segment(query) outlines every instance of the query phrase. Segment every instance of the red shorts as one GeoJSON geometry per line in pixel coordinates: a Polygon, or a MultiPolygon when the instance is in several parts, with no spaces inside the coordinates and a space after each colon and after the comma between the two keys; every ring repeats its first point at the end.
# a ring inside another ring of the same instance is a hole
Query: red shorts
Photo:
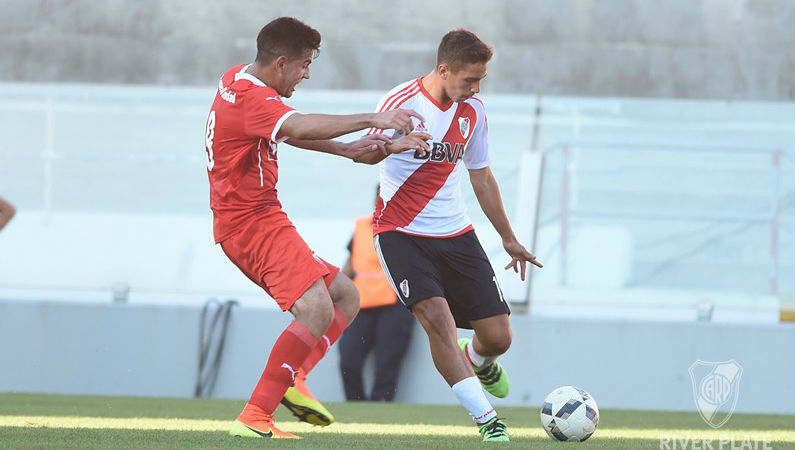
{"type": "Polygon", "coordinates": [[[279,210],[269,211],[267,215],[243,227],[235,234],[220,243],[225,254],[248,278],[261,287],[274,299],[283,311],[289,310],[297,300],[316,281],[322,277],[328,288],[340,269],[315,255],[298,233],[294,226],[283,211],[279,210]]]}

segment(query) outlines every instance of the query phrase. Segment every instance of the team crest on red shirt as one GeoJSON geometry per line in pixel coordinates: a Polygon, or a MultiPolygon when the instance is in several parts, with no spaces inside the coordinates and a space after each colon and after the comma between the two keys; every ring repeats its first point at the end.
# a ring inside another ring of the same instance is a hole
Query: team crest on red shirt
{"type": "Polygon", "coordinates": [[[463,138],[466,139],[468,138],[470,131],[470,121],[469,117],[460,117],[459,119],[458,117],[459,127],[460,131],[463,138]]]}

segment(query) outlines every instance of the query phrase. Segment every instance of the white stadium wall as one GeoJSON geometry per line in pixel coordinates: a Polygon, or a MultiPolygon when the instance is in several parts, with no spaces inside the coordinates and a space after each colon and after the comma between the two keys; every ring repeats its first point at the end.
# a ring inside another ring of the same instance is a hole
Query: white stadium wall
{"type": "MultiPolygon", "coordinates": [[[[743,368],[736,411],[741,412],[794,414],[795,353],[794,324],[767,325],[685,322],[564,319],[513,314],[514,341],[511,350],[501,360],[511,376],[510,397],[494,402],[498,405],[539,406],[547,393],[559,385],[578,385],[588,390],[604,408],[675,410],[695,410],[688,368],[697,360],[714,361],[736,360],[743,368]]],[[[3,357],[0,373],[0,391],[114,395],[191,397],[197,372],[200,309],[194,306],[158,306],[25,301],[0,303],[0,353],[3,357]]],[[[289,320],[286,314],[255,308],[239,307],[233,310],[214,397],[246,399],[265,365],[268,349],[289,320]]],[[[434,369],[423,332],[417,327],[399,379],[397,401],[432,404],[456,404],[455,397],[434,369]]],[[[316,368],[310,379],[317,398],[329,401],[343,400],[336,347],[316,368]]]]}

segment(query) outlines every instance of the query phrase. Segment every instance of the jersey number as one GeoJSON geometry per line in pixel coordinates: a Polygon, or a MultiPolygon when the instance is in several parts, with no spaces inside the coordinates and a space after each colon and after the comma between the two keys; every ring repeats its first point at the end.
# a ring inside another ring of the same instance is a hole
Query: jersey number
{"type": "Polygon", "coordinates": [[[216,115],[215,110],[211,110],[207,122],[205,139],[205,143],[207,156],[207,167],[210,172],[213,169],[214,165],[213,142],[214,136],[214,131],[216,120],[216,115]]]}

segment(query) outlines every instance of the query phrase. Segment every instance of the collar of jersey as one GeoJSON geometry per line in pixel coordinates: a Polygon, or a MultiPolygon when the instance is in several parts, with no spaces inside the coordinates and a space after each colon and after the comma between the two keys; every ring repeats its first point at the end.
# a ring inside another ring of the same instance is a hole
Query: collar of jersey
{"type": "Polygon", "coordinates": [[[241,69],[238,73],[236,73],[234,78],[236,82],[241,79],[244,79],[249,81],[255,85],[263,87],[266,87],[267,85],[259,79],[248,73],[245,71],[252,65],[248,64],[241,69]]]}
{"type": "Polygon", "coordinates": [[[429,100],[441,111],[445,112],[450,109],[450,108],[455,102],[452,101],[446,105],[442,105],[438,103],[436,99],[433,98],[425,88],[422,81],[422,77],[419,77],[417,81],[420,89],[423,94],[429,100]]]}

